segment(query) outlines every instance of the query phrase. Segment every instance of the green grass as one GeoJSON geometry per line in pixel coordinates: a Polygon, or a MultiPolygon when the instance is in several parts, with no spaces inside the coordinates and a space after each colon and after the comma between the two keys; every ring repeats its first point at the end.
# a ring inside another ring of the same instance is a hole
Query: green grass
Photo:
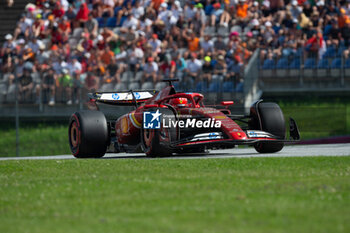
{"type": "MultiPolygon", "coordinates": [[[[20,156],[35,156],[46,155],[69,154],[70,152],[68,141],[68,131],[67,124],[26,124],[20,128],[19,132],[20,152],[20,156]]],[[[16,133],[14,127],[7,125],[0,128],[0,132],[1,136],[0,141],[0,157],[11,156],[16,156],[16,133]]]]}
{"type": "Polygon", "coordinates": [[[350,232],[350,157],[311,157],[307,158],[277,158],[170,160],[163,159],[149,160],[131,159],[127,160],[111,159],[92,160],[0,161],[0,232],[36,232],[40,233],[79,232],[89,233],[102,232],[221,232],[251,232],[255,233],[294,232],[302,233],[319,232],[350,232]]]}
{"type": "Polygon", "coordinates": [[[332,97],[326,98],[318,98],[314,96],[297,97],[296,96],[280,101],[277,99],[264,99],[267,101],[277,102],[281,108],[287,121],[289,117],[293,117],[296,121],[298,125],[302,139],[308,139],[328,137],[333,136],[350,135],[350,100],[347,98],[332,97]]]}
{"type": "Polygon", "coordinates": [[[333,136],[346,135],[350,135],[350,105],[342,104],[324,104],[316,106],[311,104],[301,104],[297,105],[293,104],[282,104],[281,107],[286,118],[287,123],[290,116],[295,119],[299,128],[302,139],[308,139],[328,137],[333,136]]]}

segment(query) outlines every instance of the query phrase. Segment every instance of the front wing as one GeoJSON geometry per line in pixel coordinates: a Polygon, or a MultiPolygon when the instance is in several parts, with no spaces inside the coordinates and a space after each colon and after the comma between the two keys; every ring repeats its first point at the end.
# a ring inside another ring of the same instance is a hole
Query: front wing
{"type": "Polygon", "coordinates": [[[245,131],[249,138],[247,139],[234,140],[232,139],[224,139],[221,137],[222,133],[212,133],[212,135],[204,135],[201,137],[197,137],[186,138],[172,143],[171,147],[175,149],[177,148],[198,147],[233,147],[236,145],[252,145],[263,142],[266,143],[292,143],[296,142],[300,140],[300,135],[299,130],[296,123],[294,119],[290,118],[289,125],[289,139],[282,139],[278,137],[267,132],[255,130],[253,131],[249,130],[245,131]],[[212,137],[213,139],[209,138],[212,137]]]}

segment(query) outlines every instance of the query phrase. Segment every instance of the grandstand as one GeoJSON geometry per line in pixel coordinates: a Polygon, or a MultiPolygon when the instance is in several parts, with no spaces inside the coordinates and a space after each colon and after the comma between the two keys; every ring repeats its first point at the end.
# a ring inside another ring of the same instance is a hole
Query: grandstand
{"type": "Polygon", "coordinates": [[[165,77],[179,78],[178,89],[185,91],[196,91],[205,93],[209,99],[233,98],[253,101],[262,94],[258,91],[285,90],[339,89],[343,91],[349,89],[350,71],[350,58],[349,54],[350,36],[350,1],[298,0],[289,1],[221,0],[210,1],[146,0],[39,0],[33,1],[15,0],[13,6],[2,7],[0,33],[2,41],[1,47],[0,102],[3,106],[11,106],[17,98],[23,104],[56,106],[80,104],[85,101],[85,93],[92,91],[115,91],[129,89],[161,89],[164,84],[159,81],[165,77]]]}

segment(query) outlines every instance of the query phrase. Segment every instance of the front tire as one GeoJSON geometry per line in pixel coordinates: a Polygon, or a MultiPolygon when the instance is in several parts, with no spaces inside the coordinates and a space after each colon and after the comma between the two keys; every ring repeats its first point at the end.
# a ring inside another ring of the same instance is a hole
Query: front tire
{"type": "MultiPolygon", "coordinates": [[[[251,116],[250,129],[260,130],[271,133],[276,136],[280,139],[285,139],[286,128],[285,127],[285,121],[283,113],[279,106],[275,103],[269,102],[258,102],[251,110],[251,116]]],[[[262,153],[274,153],[282,150],[284,146],[284,142],[259,142],[254,145],[257,152],[262,153]]]]}
{"type": "MultiPolygon", "coordinates": [[[[163,127],[164,125],[161,119],[161,129],[144,129],[142,128],[141,132],[142,148],[145,154],[149,157],[153,157],[172,156],[173,150],[171,147],[171,142],[175,141],[177,137],[178,133],[176,128],[172,127],[167,128],[163,127]]],[[[176,119],[175,118],[175,114],[172,110],[165,108],[158,108],[156,109],[151,109],[148,111],[155,111],[159,110],[160,113],[162,113],[162,117],[165,115],[172,120],[176,119]]]]}
{"type": "Polygon", "coordinates": [[[107,122],[105,117],[103,113],[98,111],[80,111],[73,114],[70,119],[69,126],[69,143],[72,154],[77,158],[98,158],[103,157],[106,152],[108,143],[108,131],[107,122]]]}

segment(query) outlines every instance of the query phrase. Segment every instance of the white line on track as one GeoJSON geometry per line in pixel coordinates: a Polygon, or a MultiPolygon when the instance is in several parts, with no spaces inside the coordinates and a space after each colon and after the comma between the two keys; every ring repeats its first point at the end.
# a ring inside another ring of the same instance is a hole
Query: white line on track
{"type": "MultiPolygon", "coordinates": [[[[256,152],[254,148],[245,148],[221,150],[213,150],[206,154],[191,154],[178,156],[166,157],[164,159],[197,159],[220,158],[240,158],[263,157],[296,157],[319,156],[350,156],[350,143],[345,144],[333,144],[311,145],[305,145],[285,146],[281,152],[269,154],[260,154],[256,152]]],[[[75,158],[71,155],[57,155],[53,156],[43,156],[21,157],[0,157],[0,161],[3,160],[50,160],[71,159],[75,158]]],[[[119,153],[117,154],[113,153],[111,154],[106,154],[102,159],[127,159],[146,158],[145,154],[135,154],[119,153]]]]}

